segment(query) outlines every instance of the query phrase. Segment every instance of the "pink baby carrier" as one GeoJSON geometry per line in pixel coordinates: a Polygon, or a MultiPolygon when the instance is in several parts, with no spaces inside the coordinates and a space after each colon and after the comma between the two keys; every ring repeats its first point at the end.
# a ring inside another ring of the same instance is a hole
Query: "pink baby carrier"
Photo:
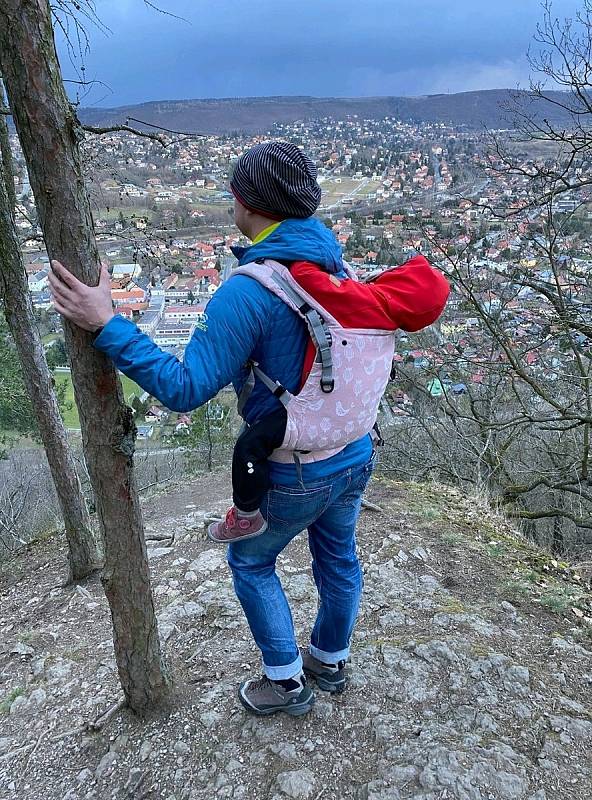
{"type": "MultiPolygon", "coordinates": [[[[395,332],[377,329],[345,328],[293,279],[287,267],[275,261],[267,259],[260,263],[248,264],[233,271],[233,275],[240,274],[254,278],[282,300],[306,322],[317,353],[313,367],[299,393],[293,394],[263,372],[256,363],[250,361],[251,372],[239,397],[238,410],[240,415],[258,377],[287,408],[287,426],[283,443],[271,456],[271,461],[311,463],[331,457],[348,445],[372,431],[375,425],[380,401],[389,381],[395,346],[395,332]]],[[[357,280],[354,272],[345,265],[349,278],[357,280]]]]}

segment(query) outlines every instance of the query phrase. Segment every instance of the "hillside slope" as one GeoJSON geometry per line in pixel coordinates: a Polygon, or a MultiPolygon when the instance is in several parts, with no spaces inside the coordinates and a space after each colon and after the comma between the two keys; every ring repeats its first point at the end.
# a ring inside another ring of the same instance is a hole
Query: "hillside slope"
{"type": "MultiPolygon", "coordinates": [[[[224,509],[231,494],[227,475],[217,473],[143,503],[149,536],[174,536],[172,544],[152,541],[151,562],[161,630],[177,687],[173,707],[143,723],[122,710],[99,733],[80,731],[80,726],[101,714],[120,696],[111,645],[108,609],[98,580],[77,588],[59,588],[65,548],[55,539],[38,545],[0,571],[0,799],[5,800],[102,800],[132,797],[169,800],[199,800],[207,798],[355,800],[562,800],[584,800],[592,792],[592,641],[587,623],[590,598],[583,577],[528,546],[479,501],[443,487],[374,480],[368,497],[383,510],[362,512],[358,541],[365,569],[365,598],[352,652],[347,693],[334,699],[318,691],[314,710],[304,718],[250,718],[235,699],[238,681],[259,671],[258,658],[232,590],[223,552],[204,539],[203,515],[224,509]]],[[[281,559],[281,572],[303,647],[317,605],[305,537],[300,535],[281,559]]]]}
{"type": "MultiPolygon", "coordinates": [[[[174,130],[209,133],[226,133],[238,131],[254,133],[269,130],[275,122],[285,124],[300,120],[322,119],[326,117],[340,119],[356,115],[363,119],[379,119],[390,116],[406,121],[423,122],[446,122],[480,129],[487,127],[511,127],[511,118],[506,109],[512,95],[517,93],[506,89],[410,97],[319,98],[315,97],[266,97],[164,101],[157,101],[116,108],[81,108],[78,114],[84,123],[94,125],[110,125],[122,123],[129,117],[174,130]]],[[[531,114],[539,108],[539,116],[543,115],[553,123],[567,125],[574,121],[558,106],[548,103],[540,104],[530,101],[525,92],[520,92],[521,101],[531,114]]],[[[566,94],[559,92],[549,92],[550,98],[566,104],[566,94]]]]}

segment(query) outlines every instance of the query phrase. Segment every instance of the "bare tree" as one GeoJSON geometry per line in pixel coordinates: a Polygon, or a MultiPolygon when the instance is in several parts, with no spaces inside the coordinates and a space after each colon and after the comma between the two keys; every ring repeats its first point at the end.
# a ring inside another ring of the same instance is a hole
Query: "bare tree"
{"type": "MultiPolygon", "coordinates": [[[[479,258],[476,244],[453,256],[437,240],[431,240],[432,255],[453,284],[453,305],[439,326],[404,345],[407,362],[398,367],[395,394],[390,399],[396,411],[407,411],[394,421],[406,420],[390,434],[387,427],[387,459],[399,472],[403,468],[414,478],[436,477],[488,493],[512,517],[526,522],[529,533],[556,552],[587,550],[592,543],[592,511],[590,437],[592,398],[592,363],[585,308],[592,304],[591,275],[577,258],[558,256],[558,245],[568,246],[553,212],[539,210],[535,235],[523,237],[512,258],[497,263],[479,258]],[[426,355],[421,364],[410,354],[419,350],[426,355]]],[[[511,236],[509,220],[502,236],[511,236]]]]}
{"type": "Polygon", "coordinates": [[[587,248],[592,179],[592,0],[585,0],[575,18],[561,21],[553,16],[551,3],[546,2],[529,61],[542,80],[532,80],[529,96],[517,95],[511,107],[516,123],[516,131],[492,134],[483,167],[493,191],[489,200],[471,201],[476,224],[465,223],[472,242],[463,251],[452,254],[449,241],[425,235],[433,257],[454,284],[454,302],[440,328],[421,340],[428,361],[419,371],[413,361],[399,370],[399,381],[414,400],[408,411],[408,421],[389,437],[391,463],[417,477],[432,475],[486,491],[540,543],[558,553],[587,551],[592,545],[592,324],[592,276],[588,261],[578,250],[587,248]],[[491,261],[474,230],[491,221],[498,227],[497,240],[504,241],[502,257],[491,261]],[[551,120],[558,103],[571,122],[563,127],[551,120]],[[565,87],[564,97],[547,90],[545,82],[565,87]]]}
{"type": "Polygon", "coordinates": [[[492,155],[497,158],[496,168],[499,174],[527,178],[530,190],[515,211],[538,207],[548,201],[592,186],[590,166],[592,141],[592,0],[582,0],[582,5],[573,18],[561,19],[554,16],[552,0],[542,2],[543,18],[537,29],[529,59],[533,74],[529,93],[516,93],[506,109],[515,124],[515,133],[510,137],[492,136],[492,155]],[[526,145],[540,145],[539,158],[521,159],[518,152],[526,145]],[[570,121],[568,125],[552,122],[553,112],[558,111],[570,121]],[[551,90],[559,86],[563,91],[563,96],[551,90]]]}
{"type": "Polygon", "coordinates": [[[36,477],[30,469],[28,472],[20,471],[15,475],[9,486],[4,481],[0,487],[0,553],[9,552],[29,543],[22,535],[22,520],[26,517],[34,516],[41,499],[39,495],[33,491],[32,486],[36,477]],[[30,513],[33,506],[33,514],[30,513]]]}
{"type": "MultiPolygon", "coordinates": [[[[72,376],[83,436],[83,446],[96,499],[98,515],[105,541],[105,567],[102,578],[112,614],[116,662],[126,698],[133,711],[143,712],[162,701],[167,693],[167,676],[162,657],[153,602],[140,507],[133,468],[136,431],[131,410],[124,404],[122,390],[113,363],[92,347],[92,335],[64,321],[64,330],[72,367],[72,376]]],[[[50,8],[47,0],[0,0],[0,57],[10,103],[30,177],[49,256],[65,263],[78,278],[93,286],[98,282],[99,260],[89,202],[85,187],[78,142],[82,134],[75,114],[66,97],[55,47],[50,8]]]]}
{"type": "MultiPolygon", "coordinates": [[[[58,496],[68,544],[68,582],[81,580],[100,567],[101,559],[100,549],[93,533],[87,508],[83,497],[53,388],[51,375],[47,365],[42,341],[35,323],[34,314],[13,215],[14,183],[12,177],[10,148],[3,147],[0,165],[0,292],[8,325],[14,340],[22,367],[23,377],[32,405],[58,496]],[[8,193],[11,185],[13,196],[8,193]]],[[[0,115],[0,142],[8,142],[8,131],[5,117],[0,115]]]]}

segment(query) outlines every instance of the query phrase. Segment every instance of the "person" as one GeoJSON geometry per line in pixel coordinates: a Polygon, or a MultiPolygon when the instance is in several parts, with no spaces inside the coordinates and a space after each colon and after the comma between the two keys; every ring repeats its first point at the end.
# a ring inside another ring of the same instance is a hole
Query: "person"
{"type": "MultiPolygon", "coordinates": [[[[329,274],[311,262],[299,261],[289,265],[288,269],[297,286],[319,303],[320,307],[346,329],[369,329],[394,331],[400,328],[408,332],[414,332],[433,323],[443,310],[449,293],[449,287],[444,277],[436,273],[423,256],[417,255],[397,269],[387,269],[370,277],[367,282],[358,282],[346,277],[341,279],[329,274]]],[[[259,509],[269,488],[269,471],[268,460],[283,443],[287,424],[287,408],[282,406],[244,429],[235,443],[232,465],[233,506],[229,509],[224,520],[210,523],[207,536],[213,541],[225,543],[260,536],[267,528],[267,523],[259,509]]],[[[315,343],[309,340],[301,382],[304,386],[316,355],[315,343]]]]}
{"type": "MultiPolygon", "coordinates": [[[[302,463],[300,471],[293,462],[269,462],[270,487],[261,508],[268,529],[258,537],[229,543],[227,554],[234,587],[263,660],[263,676],[244,681],[239,688],[239,700],[249,712],[260,716],[283,712],[296,717],[309,711],[315,699],[308,677],[315,680],[319,688],[335,693],[345,689],[345,668],[362,593],[362,574],[356,550],[356,526],[363,493],[375,464],[371,437],[367,434],[323,460],[302,463]],[[293,538],[307,529],[313,574],[319,595],[318,612],[312,630],[308,652],[301,654],[296,639],[290,607],[276,572],[276,559],[293,538]]],[[[56,310],[84,329],[95,332],[94,347],[108,355],[119,369],[173,411],[189,411],[204,404],[231,382],[239,394],[250,374],[244,365],[252,359],[293,393],[299,389],[308,340],[307,326],[295,312],[259,282],[239,273],[223,283],[207,305],[205,323],[195,330],[181,360],[161,349],[131,322],[112,312],[109,275],[103,266],[98,286],[90,287],[77,280],[65,267],[53,260],[50,283],[56,310]]],[[[239,157],[231,181],[236,226],[253,242],[250,247],[234,249],[240,266],[270,257],[290,263],[301,259],[316,264],[327,273],[344,276],[341,249],[331,231],[312,216],[320,204],[321,192],[314,163],[295,145],[277,140],[258,144],[239,157]]],[[[280,408],[280,401],[258,379],[242,413],[249,424],[280,408]]]]}

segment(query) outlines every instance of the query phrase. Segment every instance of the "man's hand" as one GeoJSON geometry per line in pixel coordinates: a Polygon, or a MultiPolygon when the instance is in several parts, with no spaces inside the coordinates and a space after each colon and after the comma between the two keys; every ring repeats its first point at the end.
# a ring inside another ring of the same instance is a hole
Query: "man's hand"
{"type": "Polygon", "coordinates": [[[104,326],[114,315],[112,305],[110,276],[106,265],[101,265],[100,280],[98,286],[92,287],[80,281],[59,262],[54,260],[51,264],[49,280],[54,306],[58,312],[82,329],[93,332],[104,326]]]}

